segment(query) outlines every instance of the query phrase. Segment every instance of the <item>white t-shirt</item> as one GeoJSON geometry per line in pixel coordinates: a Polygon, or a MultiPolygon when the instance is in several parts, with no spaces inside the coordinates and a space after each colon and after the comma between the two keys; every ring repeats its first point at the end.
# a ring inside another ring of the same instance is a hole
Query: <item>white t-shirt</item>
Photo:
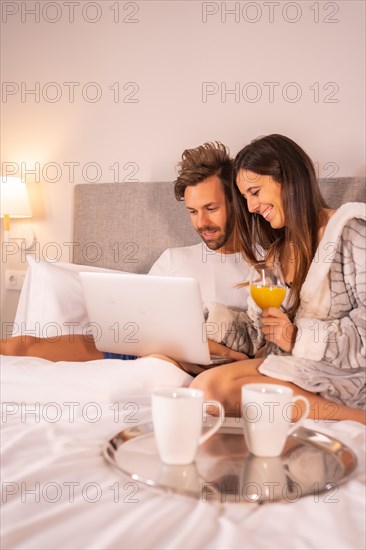
{"type": "Polygon", "coordinates": [[[200,286],[203,303],[214,302],[222,304],[234,309],[247,309],[248,291],[246,287],[238,289],[234,286],[249,279],[250,266],[244,261],[240,253],[230,254],[223,254],[210,250],[203,241],[195,245],[184,247],[166,249],[151,268],[149,274],[153,275],[170,276],[192,277],[198,280],[200,286]]]}

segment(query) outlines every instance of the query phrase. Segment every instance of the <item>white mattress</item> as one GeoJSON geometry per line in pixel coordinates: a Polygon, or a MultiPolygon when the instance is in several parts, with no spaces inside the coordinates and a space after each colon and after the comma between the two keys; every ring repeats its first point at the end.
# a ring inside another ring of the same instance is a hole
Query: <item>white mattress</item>
{"type": "Polygon", "coordinates": [[[332,435],[350,446],[358,456],[359,464],[352,478],[331,495],[307,496],[294,503],[285,502],[265,504],[204,502],[188,497],[163,493],[141,485],[113,469],[100,454],[105,441],[135,420],[150,420],[150,392],[153,385],[188,385],[190,377],[164,361],[148,358],[131,361],[102,360],[86,363],[55,363],[33,358],[1,357],[2,399],[1,478],[2,482],[1,547],[7,549],[20,548],[29,550],[54,549],[265,549],[363,549],[365,545],[365,427],[355,422],[330,423],[307,421],[307,427],[332,435]]]}

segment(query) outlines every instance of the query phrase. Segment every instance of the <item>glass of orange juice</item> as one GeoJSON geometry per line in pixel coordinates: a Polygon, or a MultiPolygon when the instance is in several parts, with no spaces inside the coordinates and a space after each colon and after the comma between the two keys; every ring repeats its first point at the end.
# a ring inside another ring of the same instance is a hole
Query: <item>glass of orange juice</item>
{"type": "MultiPolygon", "coordinates": [[[[280,265],[279,263],[260,262],[252,266],[250,277],[250,292],[253,299],[258,306],[263,310],[269,307],[280,307],[286,295],[286,287],[280,265]]],[[[273,351],[273,353],[280,352],[279,348],[276,346],[273,351]]]]}

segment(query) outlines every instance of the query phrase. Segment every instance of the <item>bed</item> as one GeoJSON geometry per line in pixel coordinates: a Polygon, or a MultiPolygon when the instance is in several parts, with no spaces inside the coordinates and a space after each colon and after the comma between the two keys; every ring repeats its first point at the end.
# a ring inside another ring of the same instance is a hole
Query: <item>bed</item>
{"type": "MultiPolygon", "coordinates": [[[[331,493],[305,496],[295,501],[284,501],[262,504],[201,499],[151,488],[112,468],[102,456],[102,448],[117,432],[151,419],[150,394],[156,384],[187,386],[192,378],[165,361],[149,358],[123,362],[111,359],[88,362],[53,363],[36,358],[2,357],[1,373],[2,381],[2,508],[1,512],[2,548],[34,550],[47,549],[255,549],[277,548],[286,549],[361,549],[365,548],[365,427],[355,422],[306,421],[306,427],[338,439],[354,451],[358,463],[350,478],[331,493]]],[[[73,255],[72,262],[37,262],[31,259],[14,326],[14,335],[32,330],[42,336],[55,336],[85,331],[88,324],[78,276],[80,270],[114,269],[144,273],[166,247],[189,244],[199,241],[191,227],[183,205],[174,199],[171,182],[154,183],[75,185],[73,255]]],[[[336,207],[347,200],[365,201],[365,180],[360,177],[321,180],[322,190],[331,206],[336,207]]]]}

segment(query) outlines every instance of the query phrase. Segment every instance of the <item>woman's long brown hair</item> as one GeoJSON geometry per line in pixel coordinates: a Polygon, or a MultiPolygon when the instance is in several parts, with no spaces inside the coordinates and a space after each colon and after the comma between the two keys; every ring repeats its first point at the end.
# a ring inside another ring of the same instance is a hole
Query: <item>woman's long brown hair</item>
{"type": "Polygon", "coordinates": [[[325,222],[324,210],[327,206],[321,194],[312,161],[306,153],[292,140],[279,134],[272,134],[253,141],[238,153],[234,161],[233,201],[235,220],[238,233],[239,245],[246,259],[251,263],[258,261],[258,245],[266,251],[267,258],[278,259],[284,268],[292,259],[295,264],[295,274],[291,286],[288,311],[289,317],[293,318],[300,304],[300,291],[314,257],[318,243],[318,230],[325,222]],[[281,185],[281,196],[285,218],[286,227],[274,230],[261,215],[252,214],[248,211],[247,203],[236,185],[236,179],[240,170],[247,170],[260,175],[268,175],[281,185]],[[295,258],[289,258],[290,246],[295,252],[295,258]]]}

